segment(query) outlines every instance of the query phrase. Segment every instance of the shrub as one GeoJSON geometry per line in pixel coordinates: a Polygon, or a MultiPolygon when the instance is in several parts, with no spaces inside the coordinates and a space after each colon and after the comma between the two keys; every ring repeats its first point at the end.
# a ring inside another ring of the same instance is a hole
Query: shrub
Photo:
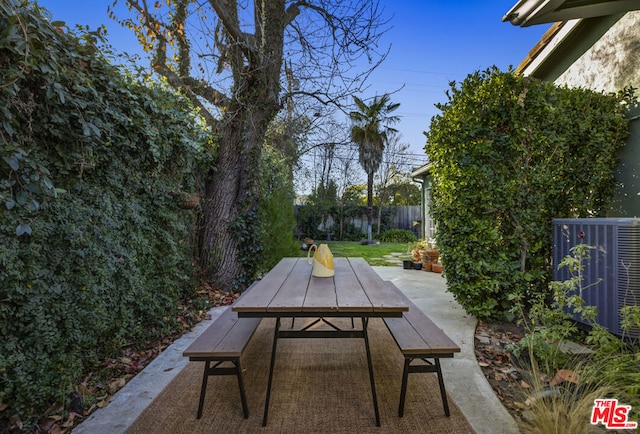
{"type": "Polygon", "coordinates": [[[416,235],[412,231],[401,229],[392,229],[386,231],[380,235],[379,239],[381,242],[400,243],[408,243],[413,242],[417,240],[416,235]]]}
{"type": "Polygon", "coordinates": [[[550,305],[544,297],[538,297],[525,317],[523,302],[520,296],[512,296],[514,311],[519,314],[521,323],[525,325],[526,334],[520,342],[510,347],[509,351],[521,361],[529,360],[524,364],[527,382],[532,388],[532,397],[528,400],[530,417],[522,424],[523,432],[552,432],[583,433],[589,426],[589,415],[596,399],[613,397],[632,408],[629,420],[637,420],[640,404],[640,356],[638,352],[638,342],[624,342],[596,323],[597,311],[595,307],[585,305],[582,295],[585,290],[597,290],[597,283],[592,287],[583,285],[583,272],[593,247],[581,243],[570,250],[572,254],[564,258],[558,266],[569,268],[571,276],[568,280],[551,282],[552,298],[550,305]],[[563,341],[582,338],[593,351],[592,355],[569,356],[560,350],[559,345],[563,341]],[[573,321],[576,315],[582,316],[582,321],[590,324],[591,328],[586,337],[580,335],[573,321]],[[569,382],[557,383],[567,378],[572,378],[569,382]]]}
{"type": "Polygon", "coordinates": [[[447,278],[448,288],[469,313],[480,319],[502,316],[511,307],[510,296],[521,292],[526,300],[548,292],[552,247],[550,234],[552,218],[600,216],[615,190],[614,172],[617,162],[615,153],[625,145],[628,123],[625,112],[634,99],[630,91],[613,96],[584,89],[570,89],[530,79],[495,68],[471,74],[460,84],[452,83],[446,104],[437,104],[442,113],[432,118],[426,145],[432,179],[432,202],[430,210],[438,225],[437,240],[447,278]]]}
{"type": "MultiPolygon", "coordinates": [[[[300,247],[293,237],[293,230],[296,225],[294,214],[293,200],[294,194],[291,180],[287,179],[288,169],[285,164],[285,159],[280,156],[278,152],[269,147],[265,146],[262,159],[262,191],[261,195],[264,199],[260,205],[261,239],[264,246],[262,252],[263,259],[260,271],[268,271],[284,257],[298,256],[300,247]]],[[[256,259],[252,255],[260,254],[260,249],[252,249],[247,252],[247,261],[256,259]]]]}
{"type": "Polygon", "coordinates": [[[343,223],[341,227],[337,225],[334,225],[331,230],[333,234],[339,234],[341,228],[342,236],[340,241],[359,241],[368,237],[360,228],[355,225],[351,223],[343,223]]]}

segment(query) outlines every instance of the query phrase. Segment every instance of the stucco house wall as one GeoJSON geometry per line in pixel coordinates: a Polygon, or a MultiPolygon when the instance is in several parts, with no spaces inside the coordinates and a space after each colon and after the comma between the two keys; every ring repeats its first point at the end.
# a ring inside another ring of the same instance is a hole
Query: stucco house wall
{"type": "Polygon", "coordinates": [[[598,32],[597,27],[591,30],[597,34],[603,30],[607,31],[589,49],[572,63],[554,82],[559,85],[566,85],[570,87],[585,87],[596,91],[614,92],[627,86],[640,87],[640,35],[638,31],[640,24],[640,11],[628,12],[607,29],[611,19],[598,21],[606,27],[598,32]]]}

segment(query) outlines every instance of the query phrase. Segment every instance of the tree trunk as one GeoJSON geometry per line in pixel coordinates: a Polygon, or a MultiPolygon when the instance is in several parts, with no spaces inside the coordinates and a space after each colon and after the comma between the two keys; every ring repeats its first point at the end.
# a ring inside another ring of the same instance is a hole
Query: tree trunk
{"type": "Polygon", "coordinates": [[[213,164],[214,168],[206,176],[199,251],[199,260],[201,268],[205,271],[207,280],[226,290],[241,289],[251,282],[254,278],[257,262],[255,258],[262,250],[258,235],[260,223],[257,212],[259,201],[259,171],[262,142],[269,119],[268,115],[247,109],[238,109],[235,116],[226,126],[221,135],[218,152],[213,164]]]}
{"type": "Polygon", "coordinates": [[[263,248],[261,243],[258,210],[260,202],[260,177],[261,155],[268,124],[279,112],[280,75],[282,63],[284,29],[286,25],[284,0],[274,0],[260,4],[262,10],[257,13],[256,34],[261,35],[260,44],[247,53],[234,46],[234,55],[228,56],[234,76],[234,98],[227,103],[222,120],[216,124],[220,139],[218,151],[205,183],[205,200],[200,238],[200,265],[205,272],[208,281],[226,290],[246,288],[256,277],[263,248]]]}
{"type": "Polygon", "coordinates": [[[374,176],[373,172],[368,173],[367,188],[367,237],[368,243],[372,244],[373,240],[372,239],[372,233],[373,211],[373,184],[374,176]]]}

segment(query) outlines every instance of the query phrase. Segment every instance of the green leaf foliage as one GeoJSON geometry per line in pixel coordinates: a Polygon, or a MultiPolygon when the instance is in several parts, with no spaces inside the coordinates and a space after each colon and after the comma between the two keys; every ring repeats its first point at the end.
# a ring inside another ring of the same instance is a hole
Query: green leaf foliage
{"type": "Polygon", "coordinates": [[[207,154],[207,136],[186,100],[166,90],[164,85],[138,82],[100,54],[98,32],[78,36],[57,30],[43,16],[42,9],[12,0],[0,3],[0,203],[0,405],[0,416],[19,414],[24,422],[54,402],[61,402],[96,362],[162,326],[161,318],[177,311],[177,301],[194,287],[191,259],[191,237],[195,214],[180,210],[169,193],[182,185],[182,176],[207,154]]]}
{"type": "Polygon", "coordinates": [[[447,102],[437,106],[442,112],[431,120],[426,150],[430,160],[433,185],[431,211],[438,223],[437,242],[441,252],[449,288],[466,310],[479,318],[497,317],[508,311],[510,294],[522,294],[527,298],[547,292],[552,244],[551,235],[552,218],[601,216],[615,186],[614,172],[617,151],[624,145],[627,132],[625,109],[634,97],[629,91],[618,95],[599,93],[583,89],[571,89],[522,77],[511,72],[503,72],[495,68],[471,74],[461,83],[451,83],[447,102]]]}
{"type": "MultiPolygon", "coordinates": [[[[283,157],[283,153],[266,145],[262,153],[261,172],[261,192],[262,200],[259,208],[260,218],[260,239],[262,243],[262,261],[259,261],[260,272],[265,272],[271,269],[284,257],[293,257],[298,256],[300,248],[298,243],[293,236],[293,230],[296,225],[294,213],[294,191],[287,159],[283,157]]],[[[251,248],[246,261],[256,262],[254,257],[261,252],[251,248]]]]}
{"type": "Polygon", "coordinates": [[[411,231],[402,229],[390,229],[381,234],[379,238],[381,242],[404,243],[415,242],[417,238],[415,234],[411,231]]]}

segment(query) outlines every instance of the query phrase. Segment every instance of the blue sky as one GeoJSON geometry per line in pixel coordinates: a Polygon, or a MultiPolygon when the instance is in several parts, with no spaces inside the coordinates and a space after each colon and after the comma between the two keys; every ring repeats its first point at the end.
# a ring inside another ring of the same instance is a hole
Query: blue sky
{"type": "MultiPolygon", "coordinates": [[[[505,71],[510,65],[517,66],[551,25],[543,25],[521,28],[501,21],[503,16],[518,0],[479,0],[471,1],[439,0],[380,0],[387,15],[394,15],[390,24],[394,27],[383,37],[382,46],[391,45],[391,51],[387,59],[371,77],[367,97],[394,91],[404,86],[400,91],[392,95],[392,101],[402,104],[396,112],[402,119],[396,127],[402,134],[404,143],[410,143],[413,154],[424,155],[425,138],[422,132],[428,129],[431,117],[439,113],[434,104],[446,101],[445,91],[449,88],[449,81],[461,81],[470,73],[495,65],[505,71]]],[[[71,28],[76,24],[88,25],[92,29],[103,23],[107,26],[109,43],[118,51],[139,52],[134,35],[108,18],[107,7],[114,0],[40,0],[39,4],[50,11],[54,20],[65,21],[71,28]]],[[[125,0],[119,0],[120,8],[125,0]]]]}

